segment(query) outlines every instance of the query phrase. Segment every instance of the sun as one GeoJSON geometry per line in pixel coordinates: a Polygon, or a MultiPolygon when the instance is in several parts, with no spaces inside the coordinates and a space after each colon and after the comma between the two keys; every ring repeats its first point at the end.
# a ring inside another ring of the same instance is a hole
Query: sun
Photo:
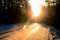
{"type": "Polygon", "coordinates": [[[33,16],[36,17],[40,14],[41,10],[41,6],[43,5],[44,7],[46,5],[45,0],[30,0],[28,1],[30,5],[33,12],[33,16]]]}

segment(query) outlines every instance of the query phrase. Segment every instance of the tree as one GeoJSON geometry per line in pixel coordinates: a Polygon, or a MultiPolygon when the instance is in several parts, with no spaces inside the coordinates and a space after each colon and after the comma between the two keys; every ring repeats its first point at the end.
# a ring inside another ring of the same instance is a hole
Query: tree
{"type": "Polygon", "coordinates": [[[22,14],[27,12],[23,12],[25,11],[28,9],[26,9],[28,5],[26,4],[28,4],[26,0],[0,0],[0,5],[1,3],[0,8],[1,8],[0,11],[0,24],[9,24],[18,23],[22,22],[23,19],[24,21],[23,20],[24,23],[27,19],[26,15],[22,14]],[[2,1],[3,1],[3,2],[2,3],[2,1]],[[23,8],[23,11],[22,10],[23,8]]]}

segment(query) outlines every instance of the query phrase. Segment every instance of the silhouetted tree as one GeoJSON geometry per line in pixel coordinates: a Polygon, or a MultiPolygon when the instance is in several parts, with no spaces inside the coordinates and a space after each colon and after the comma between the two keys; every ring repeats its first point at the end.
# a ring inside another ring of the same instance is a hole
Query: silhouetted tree
{"type": "Polygon", "coordinates": [[[26,22],[27,18],[26,15],[22,14],[24,13],[20,11],[23,9],[23,11],[25,11],[27,7],[27,2],[24,0],[0,0],[0,24],[11,24],[15,23],[26,22]],[[23,21],[22,22],[22,20],[23,20],[23,21]]]}

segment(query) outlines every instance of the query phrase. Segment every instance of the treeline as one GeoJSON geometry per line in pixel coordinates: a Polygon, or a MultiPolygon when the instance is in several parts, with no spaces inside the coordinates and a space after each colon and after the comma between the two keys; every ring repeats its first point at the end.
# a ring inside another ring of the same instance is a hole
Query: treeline
{"type": "Polygon", "coordinates": [[[0,1],[0,24],[12,24],[17,23],[26,22],[27,20],[27,19],[26,15],[22,14],[25,13],[24,11],[27,10],[27,2],[24,0],[13,0],[15,1],[11,0],[3,0],[5,1],[1,0],[0,1]],[[23,11],[21,11],[22,9],[23,11]]]}

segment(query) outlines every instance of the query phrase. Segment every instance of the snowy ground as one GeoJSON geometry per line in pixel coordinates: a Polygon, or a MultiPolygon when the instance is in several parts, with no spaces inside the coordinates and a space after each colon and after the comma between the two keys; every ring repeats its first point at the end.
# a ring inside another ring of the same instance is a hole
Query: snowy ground
{"type": "MultiPolygon", "coordinates": [[[[1,35],[0,33],[0,40],[53,40],[53,34],[52,36],[51,30],[53,30],[52,32],[54,33],[54,31],[55,31],[53,27],[52,26],[50,31],[50,27],[48,26],[43,25],[38,23],[32,23],[30,24],[26,25],[28,24],[22,25],[22,24],[17,26],[17,27],[14,28],[14,30],[11,30],[1,35]]],[[[55,38],[55,33],[54,35],[55,38]]],[[[60,39],[55,39],[58,40],[60,39]]]]}

